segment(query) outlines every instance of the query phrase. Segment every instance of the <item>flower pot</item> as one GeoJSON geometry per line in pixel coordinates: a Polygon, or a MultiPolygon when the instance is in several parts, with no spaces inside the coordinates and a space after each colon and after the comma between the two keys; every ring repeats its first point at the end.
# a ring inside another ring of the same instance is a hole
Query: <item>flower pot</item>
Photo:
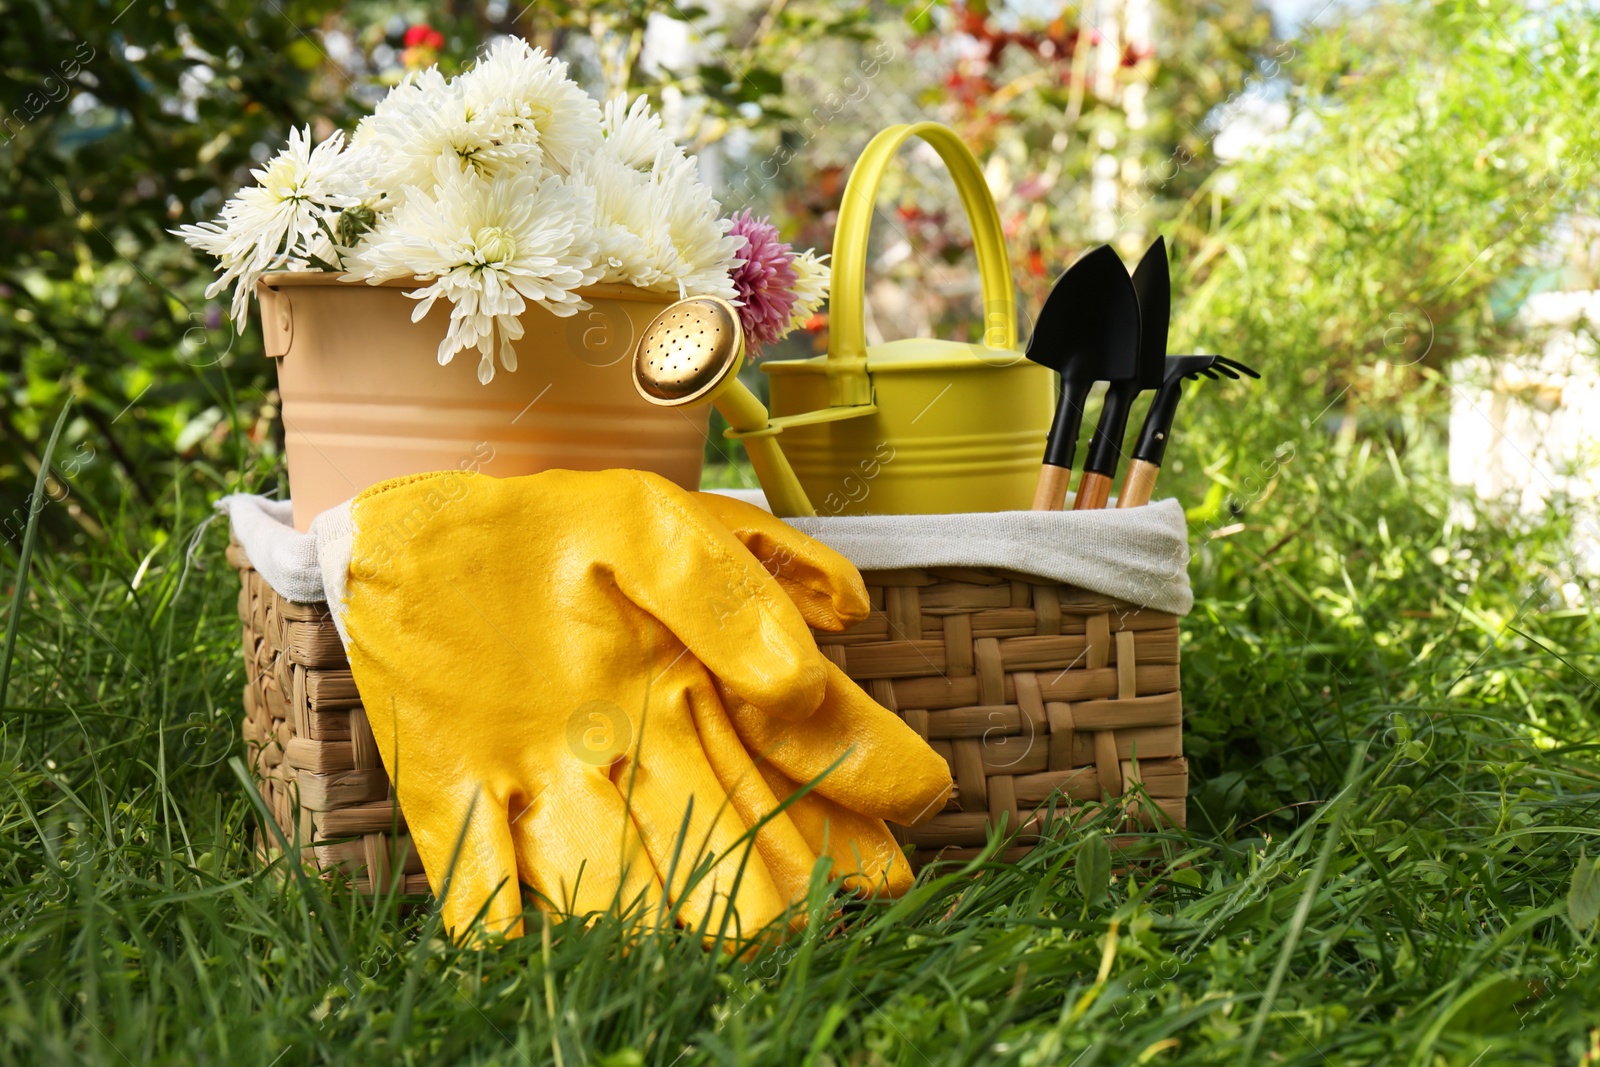
{"type": "Polygon", "coordinates": [[[640,398],[631,381],[630,358],[636,338],[672,297],[624,286],[594,286],[581,292],[593,307],[566,319],[533,305],[520,317],[526,333],[517,343],[518,371],[499,370],[486,386],[476,379],[477,352],[461,353],[447,366],[437,364],[436,350],[447,329],[450,306],[441,300],[420,323],[410,321],[416,303],[404,294],[416,284],[403,281],[376,286],[339,281],[334,274],[280,273],[265,276],[258,285],[267,355],[276,358],[295,526],[304,531],[316,514],[381,481],[403,475],[453,468],[479,470],[502,478],[553,469],[598,470],[624,467],[654,471],[691,490],[698,489],[708,412],[656,408],[640,398]]]}

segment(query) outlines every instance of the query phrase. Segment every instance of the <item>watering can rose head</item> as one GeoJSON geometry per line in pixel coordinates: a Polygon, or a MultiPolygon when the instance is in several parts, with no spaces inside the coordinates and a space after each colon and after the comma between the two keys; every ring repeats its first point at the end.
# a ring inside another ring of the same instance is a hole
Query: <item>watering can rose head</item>
{"type": "Polygon", "coordinates": [[[218,218],[173,231],[219,263],[208,297],[233,288],[231,318],[242,333],[257,280],[274,271],[342,271],[346,281],[417,280],[415,321],[442,299],[451,307],[450,323],[437,351],[440,363],[475,348],[480,381],[491,381],[497,365],[514,371],[522,314],[532,304],[563,317],[588,308],[580,289],[609,282],[680,297],[714,295],[737,305],[755,347],[770,343],[813,315],[826,294],[825,267],[812,254],[796,255],[769,223],[748,216],[726,220],[692,159],[671,139],[643,97],[600,105],[568,77],[566,64],[516,38],[495,43],[471,70],[449,79],[433,67],[408,75],[359,125],[347,144],[342,130],[313,146],[308,130],[292,131],[287,148],[253,175],[259,183],[228,200],[218,218]]]}

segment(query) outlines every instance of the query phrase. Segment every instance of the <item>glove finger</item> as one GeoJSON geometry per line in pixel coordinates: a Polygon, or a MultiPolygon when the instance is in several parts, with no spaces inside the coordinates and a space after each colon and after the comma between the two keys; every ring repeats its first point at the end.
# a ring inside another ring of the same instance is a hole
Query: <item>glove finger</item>
{"type": "Polygon", "coordinates": [[[800,721],[778,721],[746,702],[731,701],[727,713],[749,750],[766,760],[792,781],[809,782],[819,778],[813,791],[863,814],[912,827],[942,809],[952,786],[948,763],[896,715],[874,701],[835,665],[825,660],[828,682],[826,693],[816,713],[800,721]],[[840,761],[830,773],[829,766],[840,761]]]}
{"type": "Polygon", "coordinates": [[[522,903],[505,797],[483,788],[475,796],[462,789],[439,785],[432,787],[414,777],[409,782],[402,776],[398,797],[434,896],[440,900],[444,928],[457,942],[477,940],[483,932],[502,933],[509,938],[522,936],[522,903]],[[482,928],[472,927],[481,918],[482,928]]]}
{"type": "Polygon", "coordinates": [[[619,548],[606,562],[622,594],[669,629],[710,672],[734,692],[781,718],[800,718],[813,713],[826,688],[821,656],[800,612],[750,552],[690,494],[657,475],[637,471],[611,471],[602,475],[547,472],[573,479],[612,478],[616,514],[625,515],[629,536],[625,552],[619,548]]]}
{"type": "MultiPolygon", "coordinates": [[[[832,862],[831,876],[844,879],[846,885],[862,893],[898,898],[910,889],[915,877],[903,851],[883,820],[859,814],[813,790],[792,800],[786,809],[798,831],[818,854],[832,862]]],[[[762,764],[761,773],[773,792],[782,799],[788,798],[801,787],[784,776],[769,764],[762,764]]]]}
{"type": "Polygon", "coordinates": [[[713,937],[723,930],[731,938],[748,938],[777,919],[788,906],[706,758],[680,690],[675,707],[654,700],[630,756],[612,765],[611,779],[624,801],[671,903],[678,906],[682,922],[713,937]]]}
{"type": "Polygon", "coordinates": [[[560,913],[581,916],[614,910],[641,925],[656,921],[662,896],[660,881],[614,785],[599,768],[555,780],[520,813],[512,811],[511,828],[520,879],[541,894],[548,906],[560,913]]]}
{"type": "Polygon", "coordinates": [[[835,632],[866,618],[871,608],[868,594],[858,570],[840,554],[756,506],[720,494],[695,493],[695,500],[739,539],[791,599],[811,628],[835,632]]]}
{"type": "MultiPolygon", "coordinates": [[[[779,801],[745,749],[720,700],[707,694],[690,700],[696,728],[712,768],[738,816],[747,828],[762,824],[756,832],[756,847],[779,893],[789,902],[797,904],[806,899],[817,854],[784,812],[778,811],[779,801]]],[[[802,923],[803,917],[796,915],[794,923],[802,923]]]]}

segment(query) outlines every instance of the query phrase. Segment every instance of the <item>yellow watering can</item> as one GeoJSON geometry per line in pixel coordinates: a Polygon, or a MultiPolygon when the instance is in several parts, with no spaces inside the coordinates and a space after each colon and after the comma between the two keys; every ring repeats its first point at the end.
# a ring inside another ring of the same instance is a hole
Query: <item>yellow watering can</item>
{"type": "Polygon", "coordinates": [[[726,436],[743,440],[775,513],[782,515],[894,514],[1021,510],[1029,506],[1053,409],[1054,387],[1052,372],[1018,352],[1015,300],[998,212],[973,155],[949,127],[927,122],[886,128],[870,142],[851,174],[841,206],[832,253],[830,352],[818,358],[761,364],[771,378],[772,418],[735,377],[743,352],[735,315],[712,298],[695,298],[670,307],[647,329],[635,354],[635,380],[641,394],[654,403],[672,406],[714,400],[731,423],[726,436]],[[864,330],[866,247],[878,185],[895,152],[913,135],[932,145],[952,172],[973,232],[982,288],[986,331],[981,345],[921,337],[867,347],[864,330]]]}

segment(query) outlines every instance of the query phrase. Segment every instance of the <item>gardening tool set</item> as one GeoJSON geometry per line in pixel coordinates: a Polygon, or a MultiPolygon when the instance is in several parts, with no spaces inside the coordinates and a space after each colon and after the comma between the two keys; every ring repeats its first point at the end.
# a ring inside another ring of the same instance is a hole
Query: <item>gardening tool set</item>
{"type": "Polygon", "coordinates": [[[1102,245],[1084,256],[1059,278],[1046,302],[1028,352],[1029,358],[1060,371],[1063,395],[1053,425],[1033,504],[1035,510],[1056,510],[1063,504],[1085,400],[1094,381],[1106,382],[1105,396],[1074,501],[1074,510],[1099,510],[1107,505],[1133,402],[1139,393],[1161,389],[1148,410],[1128,483],[1135,493],[1119,496],[1119,508],[1147,504],[1176,410],[1182,380],[1199,376],[1260,377],[1244,364],[1219,356],[1167,356],[1166,351],[1171,299],[1165,240],[1159,236],[1145,253],[1129,279],[1112,248],[1102,245]],[[1077,337],[1070,332],[1074,323],[1085,323],[1077,337]],[[1084,345],[1085,333],[1095,343],[1084,345]]]}
{"type": "Polygon", "coordinates": [[[1133,402],[1139,393],[1156,388],[1162,381],[1170,305],[1170,290],[1164,240],[1159,237],[1144,255],[1133,274],[1132,285],[1137,299],[1139,343],[1132,373],[1125,377],[1108,379],[1100,416],[1095,428],[1074,503],[1076,511],[1105,507],[1133,402]]]}
{"type": "Polygon", "coordinates": [[[1190,608],[1182,508],[1150,500],[1186,380],[1257,375],[1233,359],[1166,354],[1171,297],[1165,241],[1156,239],[1131,274],[1108,245],[1090,251],[1059,277],[1020,352],[1015,298],[998,211],[971,152],[948,127],[920,122],[884,129],[861,154],[843,196],[832,252],[829,351],[816,358],[765,362],[771,410],[738,377],[761,334],[739,302],[705,291],[673,303],[617,285],[585,291],[620,329],[571,348],[561,370],[495,374],[561,383],[559,398],[517,385],[479,413],[518,423],[505,480],[436,457],[471,448],[470,401],[428,412],[420,379],[365,411],[321,365],[379,315],[399,347],[393,290],[371,289],[361,320],[339,314],[341,284],[323,276],[269,275],[261,287],[268,349],[317,447],[290,455],[297,533],[256,498],[229,498],[251,674],[245,731],[264,798],[289,843],[323,869],[345,869],[370,891],[396,870],[444,895],[447,927],[519,932],[519,880],[555,909],[579,914],[630,901],[706,928],[760,928],[803,901],[814,865],[862,892],[898,895],[925,861],[974,855],[1004,825],[1014,857],[1045,831],[1049,811],[1121,798],[1127,827],[1184,823],[1187,785],[1178,672],[1178,618],[1190,608]],[[865,343],[867,240],[879,184],[899,148],[918,138],[948,166],[972,228],[986,327],[978,342],[917,338],[865,343]],[[746,450],[773,515],[725,497],[694,492],[683,428],[697,441],[713,404],[746,450]],[[1139,394],[1153,392],[1115,510],[1105,512],[1139,394]],[[1106,384],[1072,507],[1061,513],[1095,383],[1106,384]],[[405,415],[419,424],[414,466],[395,442],[405,415]],[[578,425],[591,388],[600,424],[578,425]],[[311,584],[287,562],[316,558],[311,584]],[[617,463],[611,453],[637,444],[639,462],[617,463]]]}

